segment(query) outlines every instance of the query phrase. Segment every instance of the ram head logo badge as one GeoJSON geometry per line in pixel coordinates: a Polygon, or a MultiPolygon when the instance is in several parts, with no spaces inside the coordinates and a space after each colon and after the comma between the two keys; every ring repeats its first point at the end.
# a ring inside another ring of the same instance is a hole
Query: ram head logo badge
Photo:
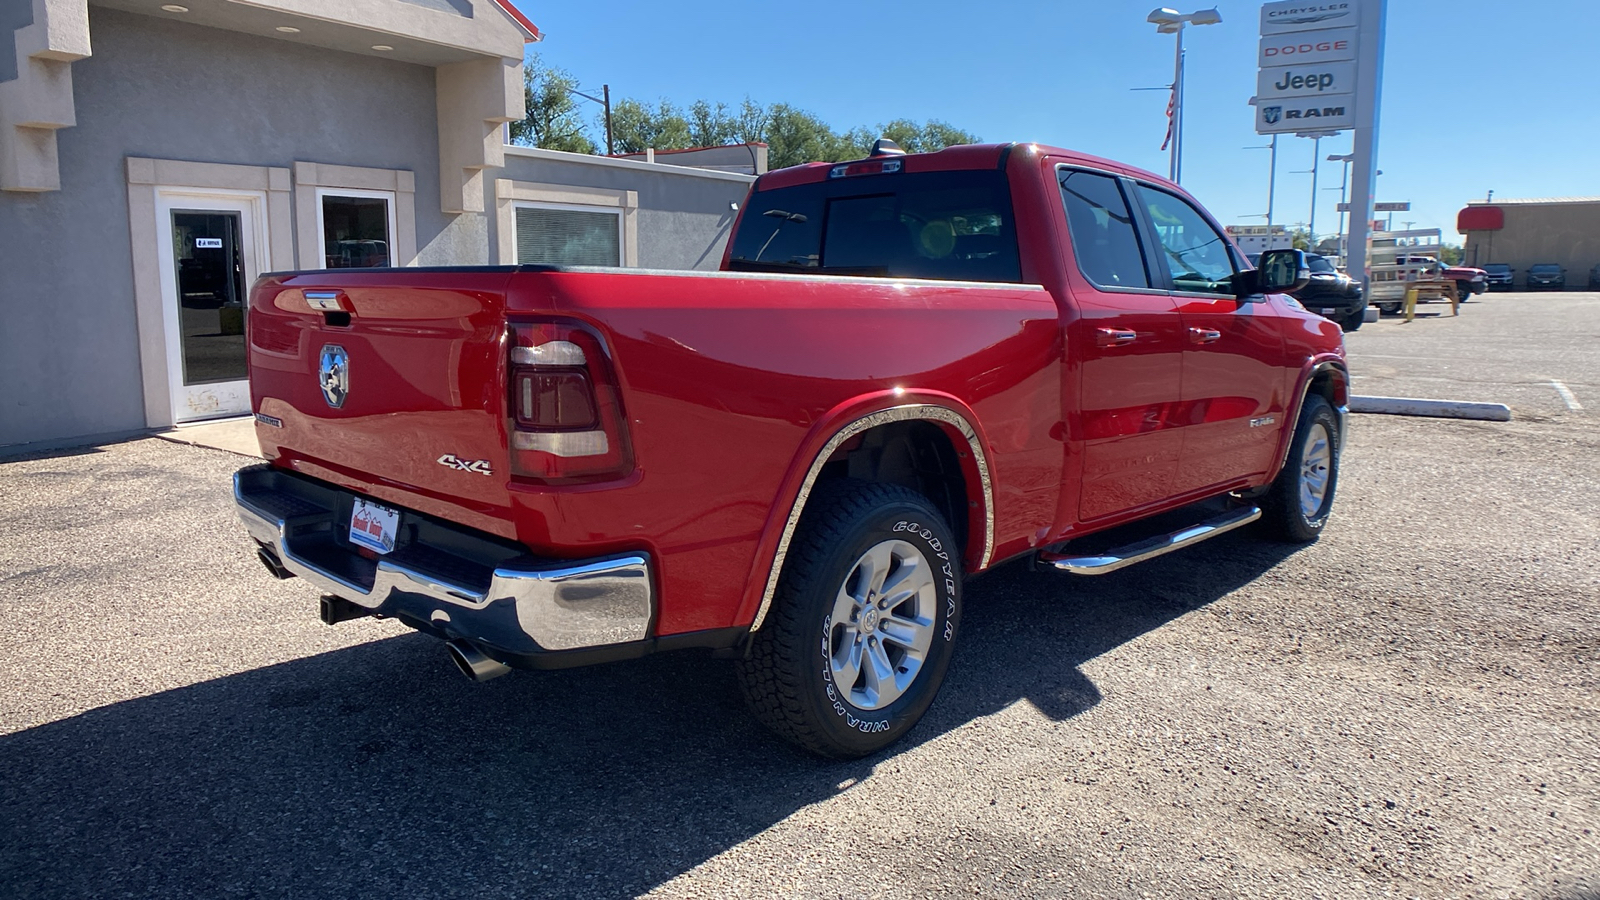
{"type": "Polygon", "coordinates": [[[329,407],[337,409],[342,407],[349,392],[348,355],[343,347],[336,345],[325,345],[321,350],[319,364],[319,382],[322,394],[329,407]]]}
{"type": "Polygon", "coordinates": [[[1276,124],[1282,117],[1282,106],[1269,106],[1263,107],[1262,112],[1263,118],[1267,125],[1276,124]]]}

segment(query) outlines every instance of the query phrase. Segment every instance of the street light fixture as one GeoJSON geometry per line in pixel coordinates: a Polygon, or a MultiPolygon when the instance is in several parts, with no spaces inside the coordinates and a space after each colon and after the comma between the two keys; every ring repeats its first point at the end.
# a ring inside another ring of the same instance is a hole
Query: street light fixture
{"type": "Polygon", "coordinates": [[[1158,34],[1176,34],[1175,68],[1171,102],[1172,134],[1170,153],[1169,177],[1175,184],[1181,180],[1182,117],[1184,89],[1184,64],[1183,31],[1187,25],[1206,25],[1219,24],[1222,20],[1220,12],[1215,8],[1182,14],[1173,9],[1164,7],[1153,10],[1147,17],[1147,22],[1157,25],[1158,34]]]}

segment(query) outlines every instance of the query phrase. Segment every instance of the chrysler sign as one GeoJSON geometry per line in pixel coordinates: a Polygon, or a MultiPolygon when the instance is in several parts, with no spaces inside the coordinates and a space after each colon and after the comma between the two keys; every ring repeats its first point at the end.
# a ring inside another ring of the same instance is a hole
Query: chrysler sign
{"type": "Polygon", "coordinates": [[[1355,62],[1336,62],[1332,63],[1268,68],[1259,70],[1256,94],[1259,103],[1290,97],[1315,96],[1350,93],[1354,92],[1355,72],[1355,62]]]}
{"type": "Polygon", "coordinates": [[[1351,27],[1277,35],[1262,36],[1259,47],[1259,66],[1264,68],[1297,65],[1306,65],[1355,59],[1356,29],[1351,27]]]}
{"type": "Polygon", "coordinates": [[[1300,31],[1352,26],[1356,24],[1357,10],[1354,1],[1317,3],[1289,1],[1264,3],[1261,13],[1261,35],[1269,35],[1300,31]]]}
{"type": "Polygon", "coordinates": [[[1355,94],[1347,94],[1293,98],[1269,101],[1264,99],[1257,105],[1256,131],[1263,134],[1337,130],[1353,126],[1355,94]]]}

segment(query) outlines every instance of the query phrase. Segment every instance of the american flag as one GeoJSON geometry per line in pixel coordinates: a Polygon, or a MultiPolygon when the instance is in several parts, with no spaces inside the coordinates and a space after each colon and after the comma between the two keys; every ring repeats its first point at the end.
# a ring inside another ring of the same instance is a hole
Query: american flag
{"type": "Polygon", "coordinates": [[[1174,83],[1166,110],[1166,115],[1168,119],[1168,126],[1165,138],[1160,149],[1163,151],[1167,150],[1174,135],[1175,120],[1174,116],[1176,100],[1176,84],[1174,83]]]}

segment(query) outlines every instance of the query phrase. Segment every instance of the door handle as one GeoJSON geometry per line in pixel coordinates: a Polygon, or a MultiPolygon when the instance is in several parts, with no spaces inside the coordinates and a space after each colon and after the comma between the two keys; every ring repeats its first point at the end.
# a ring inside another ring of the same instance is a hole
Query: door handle
{"type": "Polygon", "coordinates": [[[1214,342],[1220,339],[1221,335],[1220,331],[1192,326],[1189,330],[1191,342],[1201,344],[1214,342]]]}
{"type": "Polygon", "coordinates": [[[1099,347],[1114,347],[1127,345],[1137,340],[1138,335],[1136,331],[1128,329],[1105,327],[1099,327],[1096,333],[1096,342],[1099,347]]]}

